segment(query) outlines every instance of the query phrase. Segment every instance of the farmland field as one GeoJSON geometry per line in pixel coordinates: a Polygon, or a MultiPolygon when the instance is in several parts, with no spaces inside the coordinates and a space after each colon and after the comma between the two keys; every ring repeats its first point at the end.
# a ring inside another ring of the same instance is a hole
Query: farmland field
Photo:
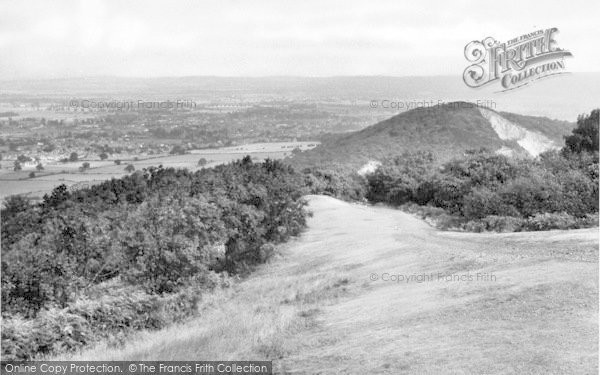
{"type": "Polygon", "coordinates": [[[106,160],[90,160],[90,169],[83,172],[78,170],[85,158],[77,162],[63,163],[58,162],[44,164],[44,171],[36,172],[36,177],[29,179],[29,172],[36,171],[34,167],[25,167],[22,171],[16,172],[12,171],[9,164],[4,165],[0,173],[0,197],[18,194],[25,194],[33,198],[39,198],[61,184],[83,186],[89,184],[98,183],[111,178],[118,178],[127,174],[125,167],[131,163],[136,170],[161,165],[165,167],[182,168],[193,170],[199,169],[198,162],[203,157],[207,162],[206,167],[210,167],[242,158],[247,155],[251,156],[253,160],[258,161],[268,158],[281,159],[290,155],[293,149],[297,148],[304,150],[314,147],[319,142],[274,142],[272,143],[260,143],[212,149],[194,150],[187,154],[179,155],[157,155],[138,157],[137,161],[133,156],[121,158],[121,165],[116,165],[114,161],[117,157],[106,160]]]}

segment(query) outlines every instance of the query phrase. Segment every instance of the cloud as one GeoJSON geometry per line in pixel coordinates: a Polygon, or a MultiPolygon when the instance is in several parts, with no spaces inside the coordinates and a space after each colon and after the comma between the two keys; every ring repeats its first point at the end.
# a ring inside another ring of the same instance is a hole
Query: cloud
{"type": "Polygon", "coordinates": [[[0,6],[0,79],[63,77],[99,75],[167,76],[190,75],[416,75],[461,74],[466,64],[461,51],[470,40],[492,36],[504,40],[541,28],[555,26],[560,29],[559,44],[573,52],[576,57],[568,62],[569,69],[576,71],[595,71],[599,65],[599,54],[593,37],[600,34],[594,15],[600,11],[600,2],[570,1],[568,12],[559,0],[526,2],[511,0],[486,4],[472,0],[403,2],[393,1],[321,1],[263,0],[241,1],[126,0],[117,2],[88,0],[24,1],[3,0],[0,6]]]}

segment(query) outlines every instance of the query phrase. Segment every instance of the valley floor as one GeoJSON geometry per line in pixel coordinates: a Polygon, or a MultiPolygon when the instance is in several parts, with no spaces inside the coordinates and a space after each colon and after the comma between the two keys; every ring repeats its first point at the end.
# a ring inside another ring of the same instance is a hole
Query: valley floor
{"type": "Polygon", "coordinates": [[[489,234],[442,232],[407,214],[394,209],[351,204],[322,196],[309,196],[310,208],[314,214],[304,235],[281,247],[281,254],[250,277],[227,290],[204,298],[199,318],[158,332],[140,333],[123,348],[96,347],[69,359],[112,360],[272,360],[277,373],[302,374],[437,374],[442,373],[463,374],[586,374],[598,372],[598,228],[565,231],[489,234]]]}

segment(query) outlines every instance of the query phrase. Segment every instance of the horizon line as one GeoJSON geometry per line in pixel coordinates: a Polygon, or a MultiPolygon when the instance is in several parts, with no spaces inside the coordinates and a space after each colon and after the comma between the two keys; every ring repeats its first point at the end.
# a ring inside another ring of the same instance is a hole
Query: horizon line
{"type": "MultiPolygon", "coordinates": [[[[462,75],[441,74],[423,75],[395,75],[375,74],[371,75],[365,74],[359,74],[355,75],[313,75],[309,76],[293,75],[205,75],[157,76],[134,76],[130,75],[126,76],[112,75],[87,75],[67,77],[25,78],[0,79],[2,83],[14,82],[37,81],[52,81],[65,80],[114,78],[123,79],[173,79],[206,78],[239,79],[271,79],[275,78],[312,79],[351,78],[429,78],[452,77],[462,79],[462,75]]],[[[571,74],[600,74],[600,71],[570,71],[571,74]]]]}

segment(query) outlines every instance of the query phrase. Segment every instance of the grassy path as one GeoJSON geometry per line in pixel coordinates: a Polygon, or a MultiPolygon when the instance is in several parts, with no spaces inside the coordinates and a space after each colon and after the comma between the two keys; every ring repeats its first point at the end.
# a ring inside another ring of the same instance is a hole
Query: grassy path
{"type": "Polygon", "coordinates": [[[309,200],[314,216],[309,222],[309,229],[299,238],[283,246],[279,256],[252,276],[229,290],[207,297],[203,302],[200,316],[192,321],[157,332],[141,333],[122,349],[97,347],[78,355],[76,359],[218,360],[263,359],[273,360],[278,373],[303,374],[399,374],[408,373],[497,374],[579,374],[598,373],[598,229],[501,234],[480,234],[441,232],[402,212],[386,208],[348,204],[329,197],[311,196],[309,200]]]}

